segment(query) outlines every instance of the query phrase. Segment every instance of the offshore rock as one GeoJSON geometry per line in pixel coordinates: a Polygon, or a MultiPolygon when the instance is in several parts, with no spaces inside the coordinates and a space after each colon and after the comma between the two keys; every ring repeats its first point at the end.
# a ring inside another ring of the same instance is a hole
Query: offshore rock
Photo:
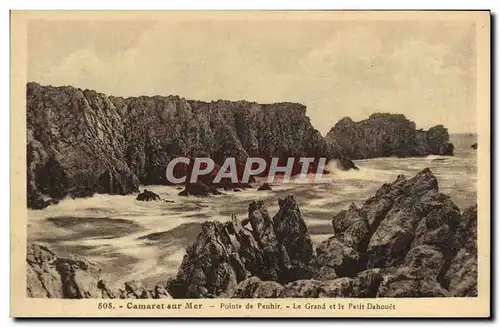
{"type": "Polygon", "coordinates": [[[351,158],[345,155],[341,155],[337,160],[338,164],[338,168],[345,171],[351,170],[359,170],[359,169],[351,159],[351,158]]]}
{"type": "Polygon", "coordinates": [[[198,182],[194,183],[187,183],[183,191],[179,192],[178,195],[183,196],[201,196],[203,197],[211,195],[220,195],[224,194],[220,192],[216,189],[212,187],[206,185],[201,182],[198,182]]]}
{"type": "Polygon", "coordinates": [[[136,200],[141,201],[151,201],[160,200],[160,197],[155,193],[146,189],[136,197],[136,200]]]}
{"type": "Polygon", "coordinates": [[[270,187],[269,183],[265,182],[267,183],[263,183],[258,189],[258,191],[263,191],[272,190],[271,185],[270,187]]]}
{"type": "Polygon", "coordinates": [[[399,157],[426,156],[431,154],[440,155],[453,155],[453,146],[449,141],[449,135],[446,128],[441,125],[435,126],[426,131],[417,130],[414,122],[410,121],[402,114],[375,113],[368,118],[357,123],[346,117],[340,120],[331,128],[325,138],[332,156],[335,157],[346,156],[352,159],[363,159],[394,156],[399,157]]]}

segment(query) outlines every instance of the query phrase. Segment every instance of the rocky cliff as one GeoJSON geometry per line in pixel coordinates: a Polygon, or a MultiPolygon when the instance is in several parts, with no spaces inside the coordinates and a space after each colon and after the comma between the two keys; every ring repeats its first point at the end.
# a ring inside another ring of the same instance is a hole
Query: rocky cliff
{"type": "Polygon", "coordinates": [[[273,157],[283,158],[304,156],[313,157],[326,157],[328,153],[326,142],[310,123],[305,106],[295,103],[260,104],[246,101],[216,101],[212,102],[192,101],[175,96],[162,96],[123,98],[109,96],[89,90],[83,90],[68,86],[64,87],[41,86],[35,83],[27,83],[27,176],[28,206],[32,208],[42,208],[68,195],[75,197],[89,196],[95,193],[126,194],[138,191],[138,184],[165,184],[165,167],[171,159],[180,156],[193,157],[208,156],[219,162],[228,157],[235,157],[240,163],[250,156],[258,156],[267,159],[273,157]]]}
{"type": "Polygon", "coordinates": [[[97,266],[80,258],[60,258],[45,247],[34,245],[28,246],[28,295],[33,297],[96,298],[158,298],[162,297],[197,298],[231,297],[235,298],[322,297],[466,297],[477,296],[477,206],[471,207],[461,212],[449,197],[439,192],[437,180],[428,168],[411,178],[400,175],[394,182],[384,185],[360,207],[353,205],[333,216],[332,225],[334,235],[315,247],[313,243],[297,202],[292,195],[279,200],[279,211],[272,218],[261,201],[254,201],[249,204],[247,217],[241,220],[234,216],[229,222],[207,221],[194,242],[188,248],[176,276],[151,290],[145,289],[137,282],[125,283],[124,289],[112,290],[101,280],[97,266]]]}
{"type": "Polygon", "coordinates": [[[449,141],[449,135],[446,128],[441,125],[434,126],[427,131],[417,130],[414,122],[410,121],[403,114],[388,114],[378,113],[372,115],[367,119],[357,122],[347,117],[343,118],[334,125],[325,137],[331,153],[345,155],[353,159],[363,159],[394,156],[399,157],[425,156],[433,154],[436,155],[453,155],[454,146],[449,141]]]}

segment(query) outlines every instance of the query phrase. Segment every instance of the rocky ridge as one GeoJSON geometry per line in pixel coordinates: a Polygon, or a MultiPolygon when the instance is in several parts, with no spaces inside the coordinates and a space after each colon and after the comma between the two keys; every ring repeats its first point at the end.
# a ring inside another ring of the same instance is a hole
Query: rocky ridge
{"type": "MultiPolygon", "coordinates": [[[[235,157],[239,167],[250,156],[258,156],[266,160],[272,157],[284,158],[293,157],[328,157],[327,145],[320,133],[312,127],[306,113],[306,107],[296,103],[259,104],[254,102],[221,100],[208,102],[186,100],[177,96],[146,96],[126,98],[114,97],[88,90],[83,90],[68,86],[62,87],[43,86],[35,83],[27,83],[27,180],[28,208],[40,209],[68,195],[74,197],[90,196],[95,193],[128,194],[138,192],[138,184],[166,184],[165,169],[169,161],[176,157],[210,157],[220,164],[226,157],[235,157]]],[[[179,165],[173,175],[184,176],[191,167],[179,165]]],[[[222,179],[220,187],[231,187],[222,179]]]]}
{"type": "Polygon", "coordinates": [[[111,296],[124,297],[133,296],[137,298],[159,294],[168,294],[175,298],[198,298],[231,297],[236,298],[323,297],[422,297],[477,296],[477,205],[461,212],[449,197],[439,192],[437,179],[428,168],[411,178],[401,175],[392,183],[385,184],[359,207],[353,204],[333,217],[332,224],[334,235],[315,247],[295,198],[291,195],[279,200],[279,211],[272,218],[260,200],[249,203],[248,216],[241,220],[234,215],[229,222],[209,221],[203,223],[201,232],[187,250],[176,276],[153,290],[145,290],[127,283],[123,291],[104,291],[104,283],[100,281],[94,265],[82,260],[59,259],[46,248],[31,246],[28,250],[28,292],[30,296],[75,298],[111,296]]]}

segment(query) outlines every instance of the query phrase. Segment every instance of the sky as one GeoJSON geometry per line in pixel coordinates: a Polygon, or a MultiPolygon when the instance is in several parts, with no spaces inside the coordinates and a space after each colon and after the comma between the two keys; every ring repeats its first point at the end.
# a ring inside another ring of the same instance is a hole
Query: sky
{"type": "Polygon", "coordinates": [[[117,96],[160,95],[178,95],[184,98],[209,101],[218,99],[255,101],[261,103],[286,102],[298,102],[307,106],[307,113],[314,127],[325,135],[336,122],[347,115],[357,122],[376,112],[401,113],[417,123],[417,128],[428,128],[437,124],[444,124],[451,133],[476,132],[476,78],[475,27],[472,21],[460,20],[447,21],[429,20],[369,21],[327,20],[222,19],[86,20],[30,20],[28,27],[28,80],[47,85],[69,85],[117,96]]]}

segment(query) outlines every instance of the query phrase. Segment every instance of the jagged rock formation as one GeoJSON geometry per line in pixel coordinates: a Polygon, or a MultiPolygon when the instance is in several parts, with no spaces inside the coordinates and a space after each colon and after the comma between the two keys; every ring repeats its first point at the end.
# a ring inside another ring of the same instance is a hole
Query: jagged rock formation
{"type": "MultiPolygon", "coordinates": [[[[248,218],[241,223],[234,215],[231,221],[225,224],[215,221],[205,222],[202,226],[202,231],[195,242],[189,247],[176,277],[169,284],[171,293],[174,297],[189,298],[215,297],[230,292],[241,282],[249,277],[254,276],[266,281],[285,283],[297,276],[304,278],[312,278],[312,261],[315,256],[313,245],[308,231],[294,197],[289,196],[279,201],[280,211],[271,219],[262,201],[255,201],[249,204],[248,218]],[[237,246],[232,242],[231,234],[238,241],[237,246]],[[252,229],[246,227],[248,223],[252,229]]],[[[247,289],[247,285],[239,288],[247,289]]]]}
{"type": "Polygon", "coordinates": [[[163,286],[158,285],[152,290],[148,290],[133,282],[125,283],[125,290],[111,290],[101,278],[100,274],[101,272],[97,265],[82,258],[74,256],[67,258],[63,258],[58,256],[45,246],[34,244],[29,244],[27,248],[27,296],[35,298],[64,298],[71,299],[94,298],[167,298],[171,297],[163,286]]]}
{"type": "Polygon", "coordinates": [[[160,197],[155,193],[146,189],[136,197],[136,200],[141,201],[151,201],[160,200],[160,197]]]}
{"type": "MultiPolygon", "coordinates": [[[[259,104],[245,101],[216,101],[212,102],[192,101],[175,96],[163,96],[122,98],[109,96],[89,90],[83,90],[68,86],[64,87],[41,86],[35,83],[27,83],[27,182],[28,204],[30,208],[42,208],[68,195],[75,197],[90,196],[95,193],[126,194],[138,192],[138,184],[166,184],[165,169],[172,158],[180,156],[191,158],[198,156],[211,157],[219,164],[227,157],[235,157],[239,166],[249,156],[258,156],[267,160],[272,157],[284,158],[305,156],[318,158],[329,156],[325,139],[313,128],[306,114],[306,107],[296,103],[259,104]]],[[[184,175],[190,168],[180,165],[174,175],[184,175]]],[[[231,187],[222,180],[221,186],[231,187]]]]}
{"type": "Polygon", "coordinates": [[[378,113],[372,115],[367,119],[357,122],[352,121],[350,118],[346,117],[337,122],[326,135],[325,139],[332,154],[344,155],[352,159],[364,159],[380,157],[388,157],[392,156],[401,157],[426,156],[431,154],[438,155],[453,155],[454,146],[449,141],[449,136],[447,129],[440,125],[435,126],[426,131],[416,129],[415,123],[409,120],[403,114],[390,114],[378,113]]]}
{"type": "Polygon", "coordinates": [[[248,217],[241,222],[235,217],[228,223],[206,222],[196,241],[188,249],[177,276],[169,282],[171,295],[178,298],[229,297],[426,297],[451,296],[477,296],[477,207],[470,208],[461,213],[449,197],[439,192],[437,180],[429,169],[425,169],[409,180],[401,175],[393,183],[385,184],[359,208],[353,205],[337,214],[331,222],[335,235],[321,243],[314,249],[307,229],[294,197],[290,196],[279,201],[280,211],[271,219],[262,202],[251,202],[248,217]]]}

